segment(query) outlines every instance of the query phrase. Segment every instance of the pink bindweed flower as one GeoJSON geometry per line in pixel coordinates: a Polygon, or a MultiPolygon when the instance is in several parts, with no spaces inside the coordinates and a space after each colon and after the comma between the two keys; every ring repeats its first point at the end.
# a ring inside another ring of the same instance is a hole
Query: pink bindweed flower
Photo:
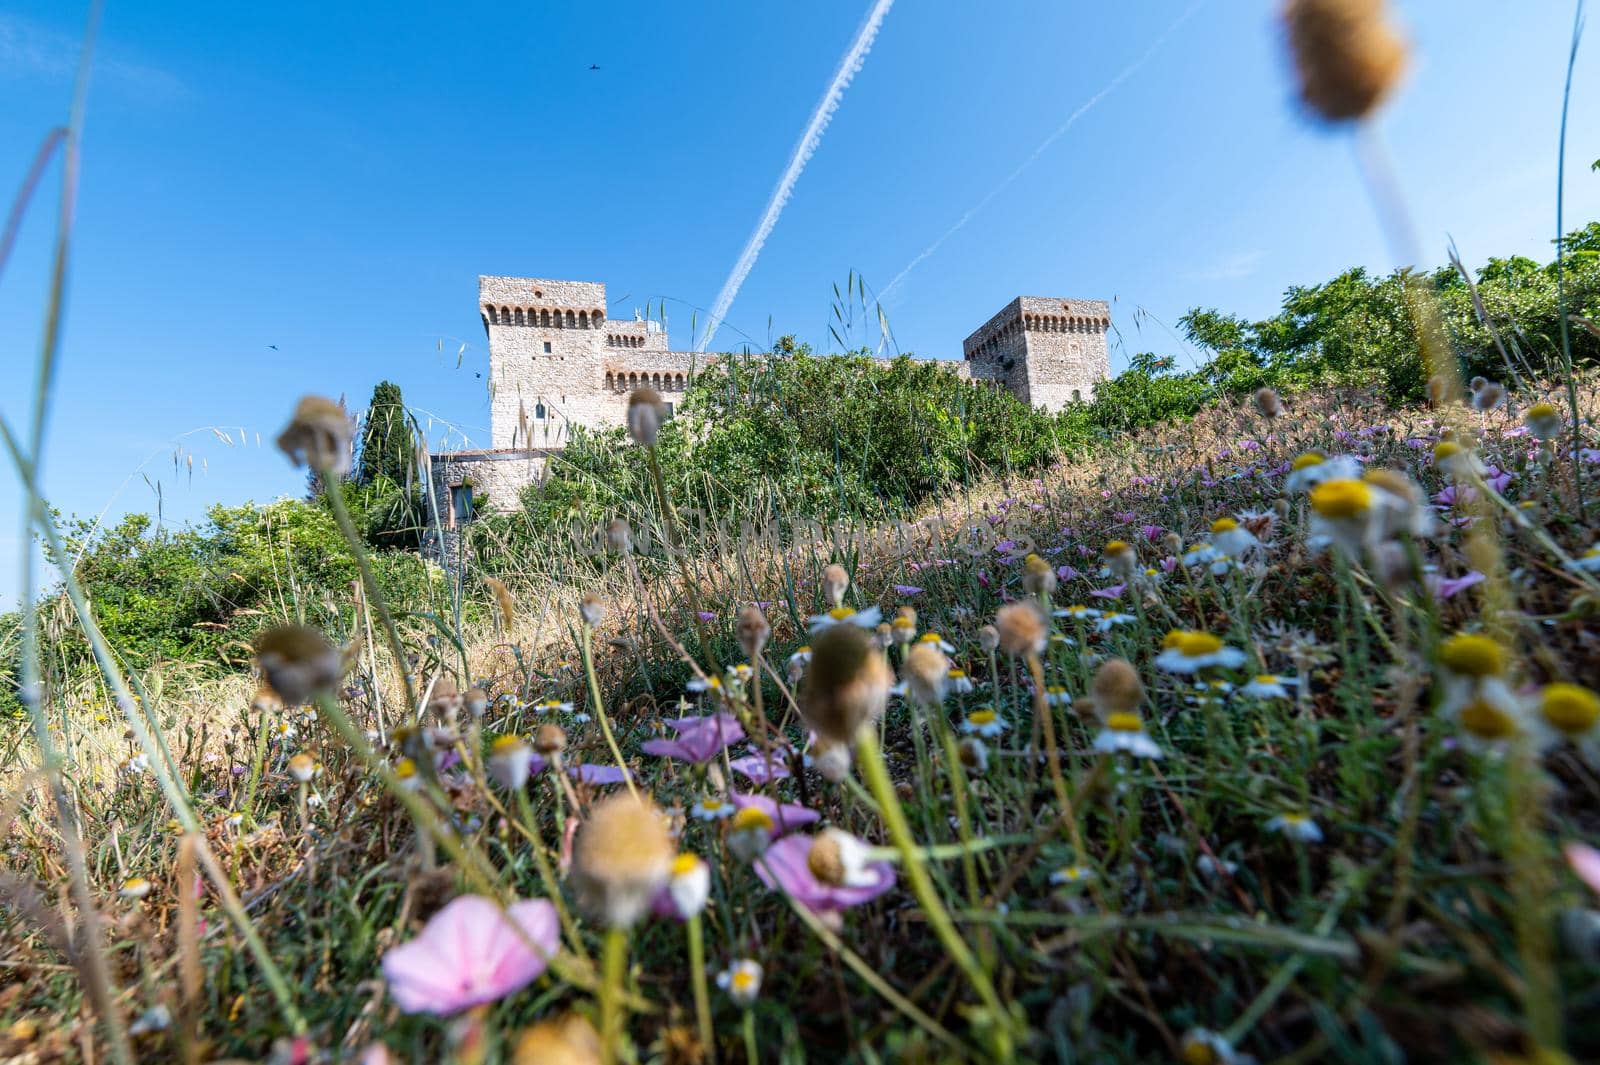
{"type": "Polygon", "coordinates": [[[893,588],[898,595],[910,597],[919,594],[925,589],[919,586],[902,584],[894,584],[893,588]]]}
{"type": "Polygon", "coordinates": [[[1056,572],[1058,579],[1063,581],[1075,579],[1082,576],[1081,572],[1069,564],[1058,567],[1056,572]]]}
{"type": "Polygon", "coordinates": [[[702,623],[709,623],[716,620],[716,613],[708,611],[700,611],[696,613],[698,618],[702,623]]]}
{"type": "Polygon", "coordinates": [[[733,805],[740,809],[752,807],[762,810],[773,822],[777,835],[781,836],[819,820],[821,815],[811,808],[796,803],[783,803],[757,793],[745,794],[734,792],[729,794],[733,805]]]}
{"type": "Polygon", "coordinates": [[[1600,895],[1600,851],[1581,843],[1572,842],[1565,845],[1564,850],[1565,857],[1576,875],[1593,891],[1600,895]]]}
{"type": "Polygon", "coordinates": [[[1127,587],[1126,583],[1118,584],[1098,589],[1093,589],[1088,593],[1092,597],[1113,600],[1118,599],[1123,594],[1127,587]]]}
{"type": "Polygon", "coordinates": [[[646,741],[641,749],[648,754],[676,759],[696,764],[703,764],[713,759],[725,748],[745,738],[744,730],[736,719],[724,712],[702,718],[682,718],[665,723],[679,731],[676,739],[659,738],[646,741]]]}
{"type": "Polygon", "coordinates": [[[732,770],[758,785],[785,778],[791,775],[788,765],[788,751],[776,751],[769,755],[758,751],[737,758],[731,759],[729,765],[732,770]]]}
{"type": "Polygon", "coordinates": [[[560,931],[555,907],[544,898],[514,903],[504,911],[489,898],[469,895],[456,898],[433,916],[418,936],[384,954],[381,965],[391,993],[402,1011],[450,1015],[473,1006],[491,1003],[523,987],[542,974],[559,947],[560,931]]]}
{"type": "Polygon", "coordinates": [[[1435,597],[1441,601],[1450,599],[1461,592],[1484,581],[1485,575],[1477,571],[1471,571],[1458,578],[1441,578],[1436,575],[1427,575],[1425,582],[1435,597]]]}
{"type": "Polygon", "coordinates": [[[575,780],[594,785],[607,785],[624,783],[631,775],[627,770],[613,765],[581,764],[568,767],[567,771],[575,780]]]}
{"type": "Polygon", "coordinates": [[[756,874],[769,889],[783,891],[811,911],[820,915],[836,914],[844,910],[873,900],[893,887],[897,875],[887,862],[866,863],[854,876],[846,876],[841,884],[824,883],[813,870],[812,849],[819,837],[791,835],[774,841],[755,865],[756,874]]]}
{"type": "Polygon", "coordinates": [[[1158,541],[1163,537],[1165,530],[1162,526],[1151,524],[1145,524],[1140,527],[1140,534],[1148,541],[1153,543],[1158,541]]]}

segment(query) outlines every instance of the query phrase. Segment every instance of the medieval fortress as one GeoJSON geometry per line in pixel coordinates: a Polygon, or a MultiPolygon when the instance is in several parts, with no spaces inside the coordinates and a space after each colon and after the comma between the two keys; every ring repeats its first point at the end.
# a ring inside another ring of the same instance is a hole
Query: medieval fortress
{"type": "MultiPolygon", "coordinates": [[[[432,458],[432,483],[440,521],[449,531],[471,518],[475,508],[513,509],[523,488],[540,480],[549,455],[565,446],[571,427],[604,428],[624,424],[629,391],[649,384],[671,407],[698,370],[728,356],[672,351],[660,322],[608,319],[605,283],[495,276],[479,277],[479,308],[489,345],[491,448],[441,454],[432,458]]],[[[1107,302],[1022,296],[1011,301],[963,342],[963,360],[942,362],[959,375],[1008,389],[1024,401],[1053,411],[1091,396],[1096,383],[1108,376],[1109,307],[1107,302]]]]}

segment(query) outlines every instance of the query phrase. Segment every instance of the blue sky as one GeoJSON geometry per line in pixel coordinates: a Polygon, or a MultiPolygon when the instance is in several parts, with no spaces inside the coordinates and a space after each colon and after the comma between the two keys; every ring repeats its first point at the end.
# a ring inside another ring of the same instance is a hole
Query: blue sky
{"type": "MultiPolygon", "coordinates": [[[[235,4],[109,0],[91,97],[70,302],[44,480],[55,504],[86,516],[155,509],[157,483],[167,521],[194,520],[209,503],[271,499],[303,484],[269,444],[300,393],[347,394],[356,407],[385,376],[434,419],[434,438],[486,440],[485,347],[474,301],[480,272],[607,281],[616,316],[665,297],[675,347],[689,347],[692,308],[708,308],[761,213],[792,148],[867,10],[867,2],[509,5],[235,4]]],[[[900,0],[887,20],[712,347],[791,331],[825,349],[832,285],[853,269],[883,287],[1030,159],[1034,160],[898,284],[885,303],[902,349],[958,357],[962,338],[1017,293],[1110,299],[1126,349],[1185,353],[1170,327],[1193,304],[1267,315],[1288,285],[1321,280],[1352,264],[1392,265],[1344,137],[1307,128],[1295,115],[1269,0],[1142,0],[1128,3],[900,0]],[[1115,84],[1060,137],[1037,151],[1077,110],[1115,84]]],[[[1408,0],[1397,5],[1418,52],[1407,86],[1381,122],[1432,263],[1453,235],[1469,263],[1511,252],[1546,257],[1554,230],[1555,147],[1572,4],[1555,0],[1408,0]]],[[[65,0],[8,0],[0,21],[0,185],[14,191],[40,137],[64,116],[84,12],[65,0]]],[[[53,204],[38,202],[0,286],[1,411],[21,420],[37,342],[53,204]]],[[[1568,175],[1568,217],[1574,225],[1600,216],[1598,42],[1590,41],[1577,69],[1568,175]]],[[[0,473],[0,604],[16,599],[15,481],[0,473]]]]}

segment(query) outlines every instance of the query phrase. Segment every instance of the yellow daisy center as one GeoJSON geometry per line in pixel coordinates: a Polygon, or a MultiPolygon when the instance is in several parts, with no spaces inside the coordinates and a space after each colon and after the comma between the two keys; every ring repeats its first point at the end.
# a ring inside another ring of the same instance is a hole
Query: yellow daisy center
{"type": "Polygon", "coordinates": [[[1126,553],[1132,550],[1126,542],[1118,540],[1112,540],[1105,545],[1104,554],[1108,556],[1126,553]]]}
{"type": "Polygon", "coordinates": [[[1315,512],[1325,518],[1334,519],[1345,519],[1363,516],[1372,508],[1373,490],[1366,482],[1350,478],[1336,478],[1324,482],[1310,490],[1310,504],[1315,512]]]}
{"type": "Polygon", "coordinates": [[[730,982],[733,988],[741,992],[752,989],[755,983],[755,976],[753,972],[747,969],[739,969],[732,974],[730,982]]]}
{"type": "Polygon", "coordinates": [[[1444,642],[1439,651],[1439,662],[1449,670],[1460,675],[1475,677],[1499,676],[1505,670],[1505,656],[1500,644],[1490,637],[1473,634],[1457,634],[1444,642]]]}
{"type": "Polygon", "coordinates": [[[1528,408],[1527,413],[1527,419],[1550,419],[1558,416],[1558,412],[1555,406],[1548,402],[1540,402],[1528,408]]]}
{"type": "Polygon", "coordinates": [[[1433,452],[1435,461],[1443,461],[1461,453],[1462,449],[1460,444],[1449,440],[1442,440],[1435,445],[1433,452]]]}
{"type": "Polygon", "coordinates": [[[1262,674],[1255,677],[1256,683],[1264,685],[1275,685],[1280,683],[1280,679],[1276,675],[1266,674],[1262,674]]]}
{"type": "Polygon", "coordinates": [[[396,764],[394,772],[396,776],[402,780],[407,780],[415,776],[417,769],[415,762],[409,758],[403,758],[396,764]]]}
{"type": "Polygon", "coordinates": [[[731,828],[735,831],[744,831],[758,829],[770,832],[774,828],[772,818],[764,811],[755,807],[745,807],[732,817],[731,828]]]}
{"type": "Polygon", "coordinates": [[[1292,462],[1292,470],[1299,471],[1323,464],[1326,460],[1325,456],[1314,452],[1300,455],[1292,462]]]}
{"type": "Polygon", "coordinates": [[[673,877],[680,877],[694,872],[700,865],[700,859],[692,853],[684,853],[677,856],[672,865],[671,872],[673,877]]]}
{"type": "Polygon", "coordinates": [[[1201,1039],[1189,1039],[1183,1044],[1181,1054],[1184,1065],[1217,1065],[1218,1059],[1216,1052],[1209,1043],[1201,1039]]]}
{"type": "Polygon", "coordinates": [[[1109,714],[1105,722],[1107,728],[1113,731],[1134,733],[1143,731],[1142,720],[1137,713],[1123,711],[1109,714]]]}
{"type": "Polygon", "coordinates": [[[1214,521],[1211,526],[1211,531],[1214,535],[1232,531],[1239,527],[1239,523],[1234,519],[1230,517],[1224,517],[1214,521]]]}
{"type": "Polygon", "coordinates": [[[1473,735],[1486,740],[1500,740],[1513,735],[1517,730],[1516,722],[1506,712],[1483,700],[1477,700],[1463,708],[1460,715],[1462,726],[1473,735]]]}
{"type": "Polygon", "coordinates": [[[988,709],[984,709],[973,712],[969,715],[968,719],[971,724],[979,726],[983,726],[991,724],[996,721],[997,715],[995,711],[988,709]]]}
{"type": "Polygon", "coordinates": [[[1568,683],[1553,683],[1545,687],[1540,694],[1540,711],[1545,720],[1553,727],[1568,735],[1578,735],[1589,731],[1600,718],[1600,695],[1584,687],[1568,683]]]}
{"type": "Polygon", "coordinates": [[[507,735],[496,738],[491,745],[491,754],[502,755],[512,753],[519,747],[524,746],[523,742],[519,736],[513,735],[507,735]]]}
{"type": "Polygon", "coordinates": [[[853,609],[841,606],[832,609],[828,612],[828,616],[836,621],[841,621],[850,617],[856,612],[853,609]]]}
{"type": "Polygon", "coordinates": [[[1176,648],[1185,657],[1201,657],[1214,654],[1223,649],[1224,645],[1221,639],[1209,633],[1198,631],[1181,631],[1176,634],[1177,639],[1173,640],[1170,633],[1168,639],[1172,641],[1167,646],[1176,648]]]}

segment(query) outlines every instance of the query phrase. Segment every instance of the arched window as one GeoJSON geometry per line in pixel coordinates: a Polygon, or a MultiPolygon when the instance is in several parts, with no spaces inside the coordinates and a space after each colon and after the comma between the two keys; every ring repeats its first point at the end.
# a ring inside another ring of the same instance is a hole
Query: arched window
{"type": "Polygon", "coordinates": [[[546,418],[546,409],[542,402],[536,404],[534,416],[536,420],[542,420],[546,418]]]}
{"type": "Polygon", "coordinates": [[[547,327],[550,325],[549,309],[544,309],[538,312],[541,325],[547,327]]]}
{"type": "Polygon", "coordinates": [[[486,320],[491,324],[496,324],[496,316],[495,309],[491,306],[486,305],[483,310],[486,320]]]}
{"type": "Polygon", "coordinates": [[[576,324],[574,312],[568,309],[565,313],[565,325],[568,327],[575,327],[576,324]]]}
{"type": "Polygon", "coordinates": [[[508,324],[511,322],[510,309],[505,306],[501,306],[500,311],[501,324],[508,324]]]}

